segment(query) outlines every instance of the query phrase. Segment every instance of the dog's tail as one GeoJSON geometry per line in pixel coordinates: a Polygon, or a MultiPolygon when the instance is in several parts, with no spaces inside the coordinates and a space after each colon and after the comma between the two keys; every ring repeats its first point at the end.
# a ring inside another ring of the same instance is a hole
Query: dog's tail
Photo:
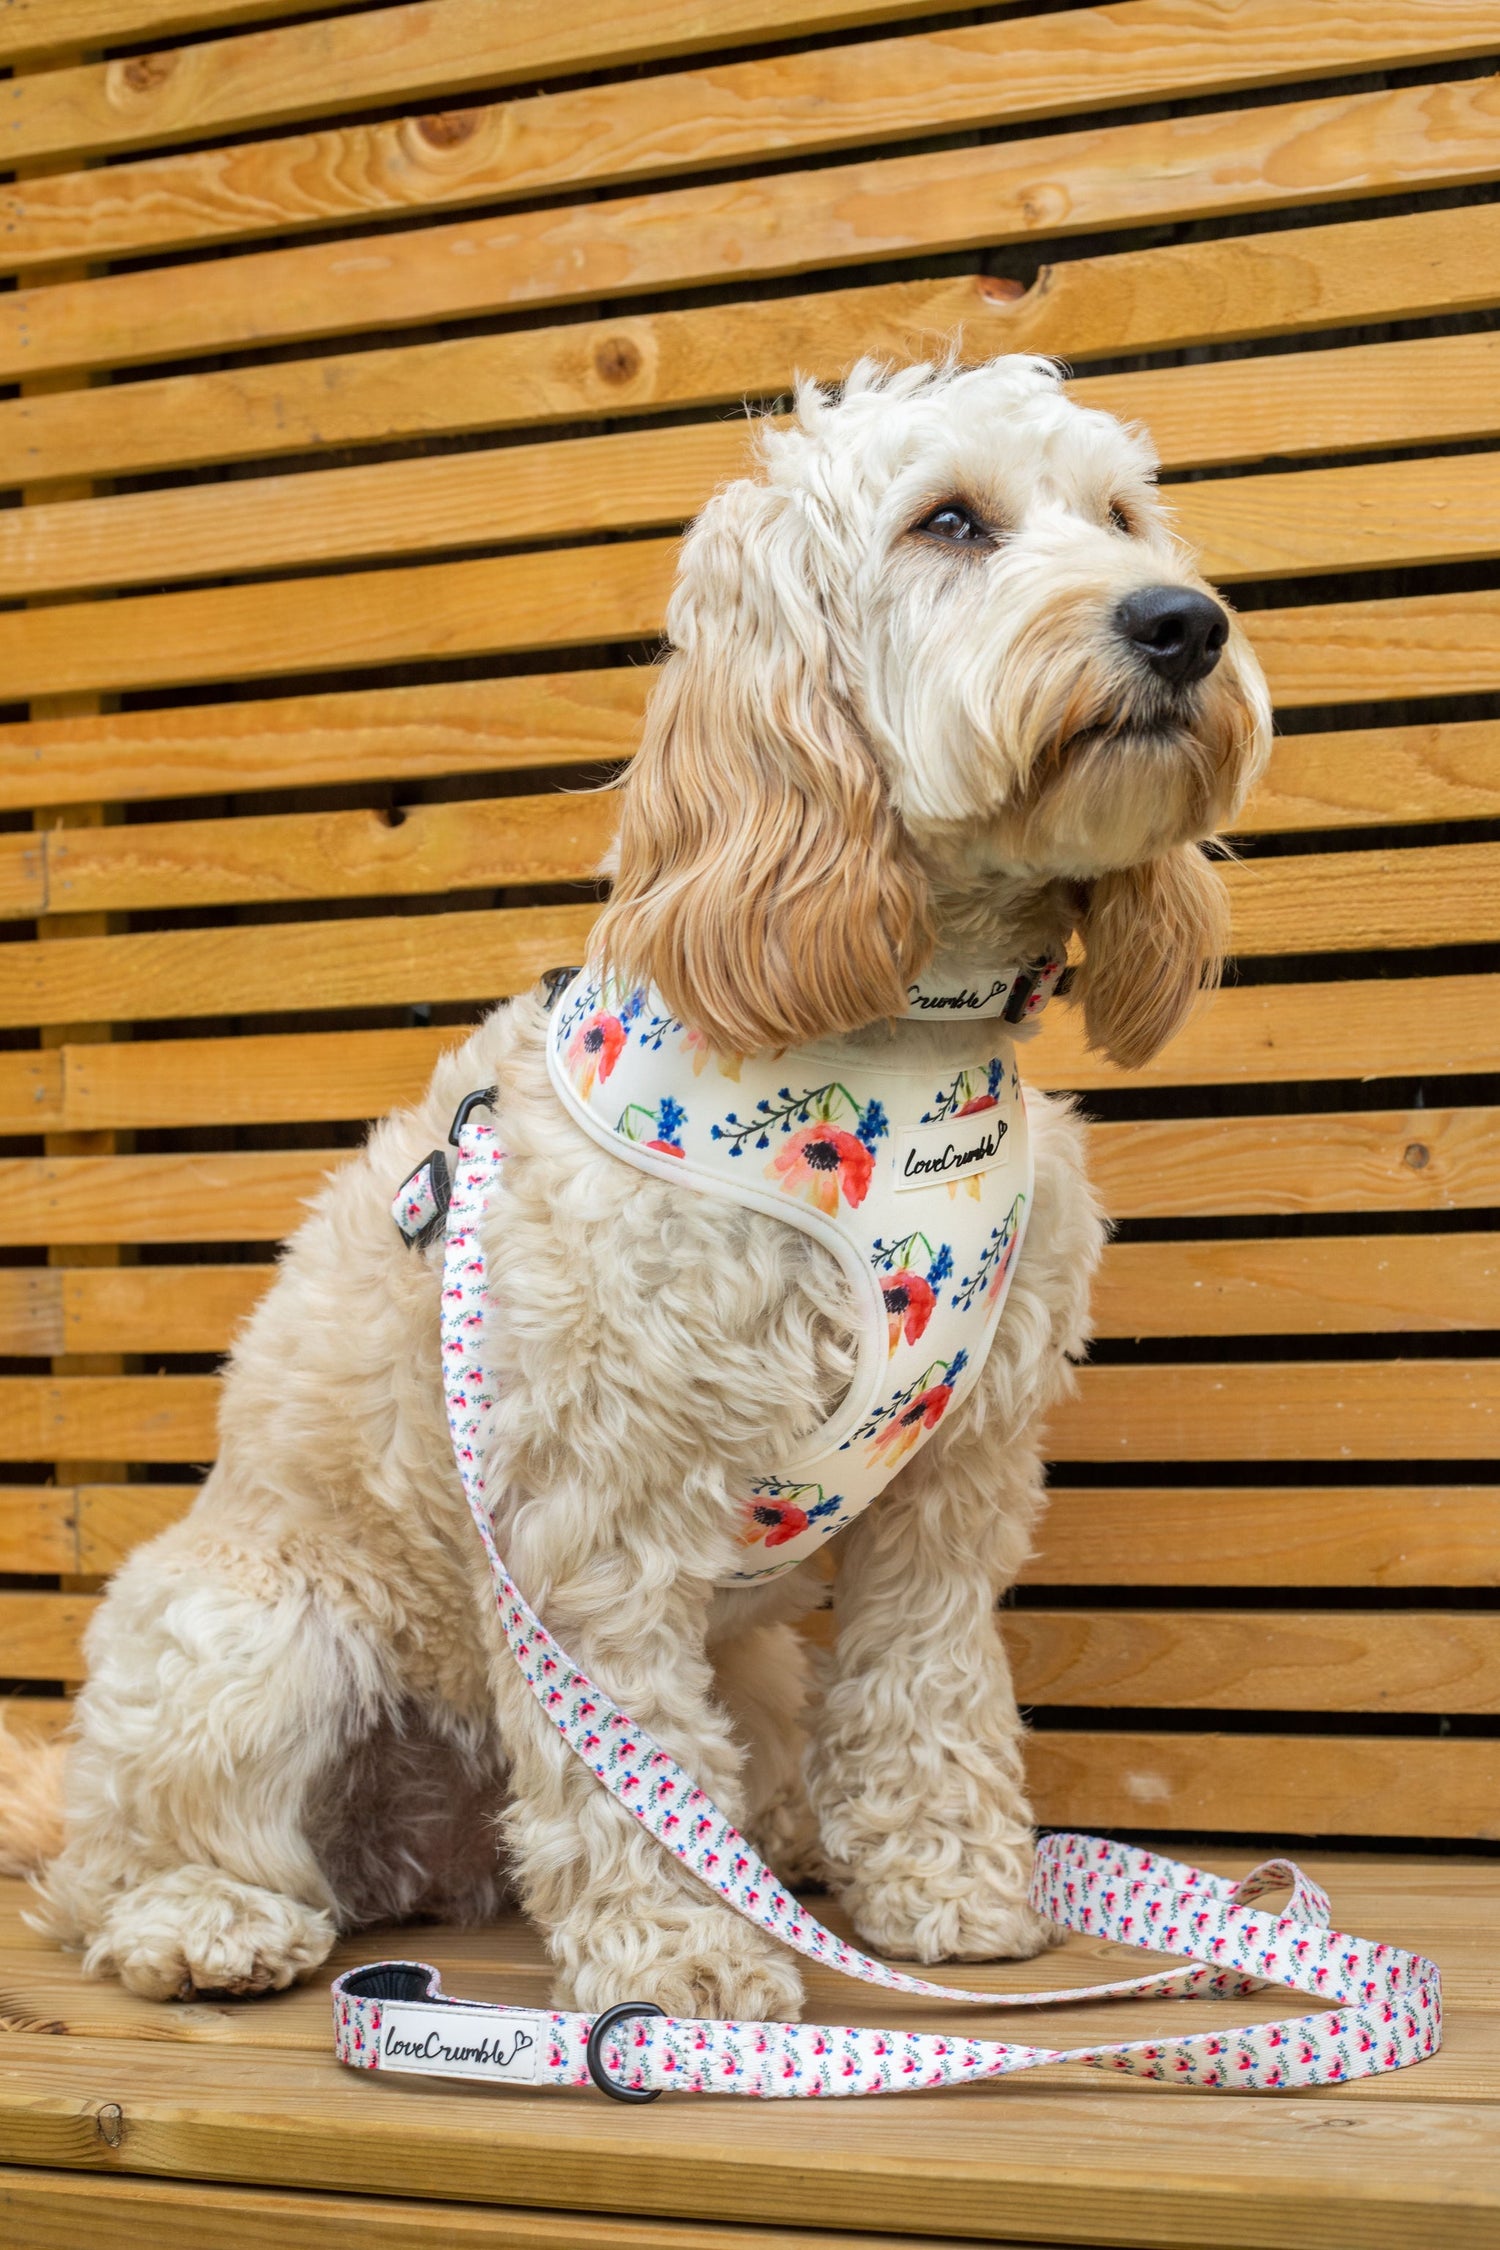
{"type": "Polygon", "coordinates": [[[0,1720],[0,1875],[28,1875],[36,1872],[61,1849],[63,1837],[63,1777],[67,1745],[12,1733],[0,1720]]]}

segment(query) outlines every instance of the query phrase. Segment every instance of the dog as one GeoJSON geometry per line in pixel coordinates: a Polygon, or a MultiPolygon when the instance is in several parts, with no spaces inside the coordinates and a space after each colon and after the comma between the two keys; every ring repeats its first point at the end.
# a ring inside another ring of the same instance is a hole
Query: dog
{"type": "MultiPolygon", "coordinates": [[[[994,1609],[1024,1561],[1043,1495],[1038,1432],[1087,1343],[1089,1283],[1105,1230],[1087,1179],[1083,1127],[1064,1098],[1028,1098],[1036,1178],[1026,1242],[977,1385],[835,1545],[837,1640],[815,1683],[798,1623],[825,1595],[817,1566],[732,1585],[745,1477],[784,1440],[822,1428],[853,1378],[855,1318],[846,1274],[806,1230],[622,1162],[565,1115],[546,1071],[547,1005],[537,994],[498,1008],[326,1187],[233,1350],[223,1388],[220,1455],[190,1515],[125,1561],[94,1620],[67,1768],[63,1844],[39,1877],[41,1923],[86,1966],[150,1997],[281,1988],[316,1971],[342,1930],[417,1914],[482,1919],[517,1900],[543,1931],[560,2006],[652,2000],[673,2016],[797,2017],[802,1990],[790,1956],[680,1870],[557,1739],[505,1649],[448,1443],[439,1352],[440,1253],[402,1245],[389,1200],[474,1087],[490,1086],[506,1162],[482,1231],[490,1278],[484,1356],[500,1398],[486,1435],[485,1492],[501,1553],[559,1640],[749,1833],[784,1879],[829,1884],[872,1949],[919,1962],[1028,1956],[1048,1941],[1026,1898],[1032,1838],[1019,1717],[994,1609]]],[[[1236,813],[1268,750],[1269,701],[1246,637],[1167,526],[1146,438],[1070,401],[1050,363],[1005,357],[981,366],[856,367],[837,391],[803,383],[790,422],[762,426],[760,475],[722,488],[687,534],[642,746],[619,787],[619,837],[595,957],[656,991],[716,1068],[837,1035],[920,1060],[937,1031],[908,1012],[923,967],[1078,953],[1069,994],[1096,1049],[1136,1067],[1172,1036],[1218,970],[1226,894],[1207,844],[1236,813]]],[[[52,1818],[37,1793],[11,1817],[13,1859],[37,1861],[52,1818]]]]}

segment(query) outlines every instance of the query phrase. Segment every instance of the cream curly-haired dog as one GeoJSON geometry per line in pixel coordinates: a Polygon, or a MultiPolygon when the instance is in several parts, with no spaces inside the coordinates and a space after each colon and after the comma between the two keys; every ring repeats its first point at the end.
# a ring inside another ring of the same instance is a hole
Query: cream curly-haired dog
{"type": "MultiPolygon", "coordinates": [[[[507,1164],[484,1228],[491,1289],[486,1355],[500,1392],[485,1467],[500,1551],[565,1648],[682,1761],[789,1879],[824,1872],[873,1948],[922,1960],[1027,1955],[1046,1940],[1026,1901],[1030,1840],[1018,1714],[993,1612],[1024,1557],[1041,1497],[1037,1419],[1066,1390],[1103,1232],[1068,1105],[1031,1098],[1036,1177],[1032,1224],[982,1381],[868,1513],[837,1538],[837,1648],[809,1708],[797,1621],[822,1590],[806,1566],[761,1586],[721,1587],[740,1550],[733,1491],[780,1442],[821,1426],[852,1374],[850,1289],[830,1252],[799,1229],[623,1164],[565,1117],[544,1066],[545,1007],[529,997],[497,1010],[329,1184],[236,1347],[224,1387],[221,1454],[191,1516],[127,1560],[94,1623],[66,1783],[65,1845],[41,1878],[46,1927],[142,1995],[281,1987],[319,1966],[339,1929],[418,1911],[485,1916],[514,1894],[543,1929],[564,2004],[652,1999],[675,2015],[796,2016],[801,1986],[790,1956],[698,1885],[593,1780],[541,1715],[498,1634],[486,1568],[455,1478],[439,1366],[440,1253],[405,1249],[389,1218],[392,1190],[443,1134],[462,1095],[492,1082],[507,1164]]],[[[1254,657],[1165,524],[1143,440],[1067,399],[1046,363],[1005,358],[976,369],[857,370],[836,396],[804,387],[792,426],[764,434],[764,481],[729,485],[687,536],[644,744],[623,787],[616,881],[598,947],[728,1055],[869,1027],[872,1046],[933,1036],[906,1015],[908,982],[930,959],[1023,960],[1081,938],[1076,986],[1092,1042],[1132,1066],[1175,1031],[1219,956],[1223,886],[1199,844],[1236,810],[1266,751],[1268,706],[1254,657]]]]}

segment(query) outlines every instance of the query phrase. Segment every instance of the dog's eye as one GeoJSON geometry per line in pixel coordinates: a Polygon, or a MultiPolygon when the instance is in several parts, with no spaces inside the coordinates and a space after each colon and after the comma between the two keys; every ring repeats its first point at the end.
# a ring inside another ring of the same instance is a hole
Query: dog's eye
{"type": "Polygon", "coordinates": [[[936,540],[953,545],[994,546],[996,534],[966,506],[954,500],[942,504],[915,527],[917,531],[936,540]]]}
{"type": "Polygon", "coordinates": [[[1111,502],[1108,511],[1108,520],[1110,528],[1128,537],[1135,536],[1136,526],[1131,514],[1122,503],[1116,500],[1111,502]]]}

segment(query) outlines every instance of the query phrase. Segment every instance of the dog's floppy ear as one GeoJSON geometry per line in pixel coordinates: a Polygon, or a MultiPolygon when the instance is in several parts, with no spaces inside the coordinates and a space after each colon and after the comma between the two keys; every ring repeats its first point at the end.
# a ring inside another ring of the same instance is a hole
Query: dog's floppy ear
{"type": "Polygon", "coordinates": [[[676,1015],[725,1054],[777,1049],[905,1011],[908,984],[930,954],[926,885],[888,800],[873,754],[837,689],[828,619],[816,585],[807,530],[786,494],[742,481],[717,495],[688,536],[667,625],[672,643],[648,708],[643,744],[624,780],[613,895],[596,930],[597,951],[618,975],[654,983],[676,1015]]]}
{"type": "Polygon", "coordinates": [[[1228,934],[1228,896],[1222,877],[1199,845],[1187,842],[1139,866],[1105,873],[1092,880],[1079,926],[1086,953],[1074,990],[1082,1002],[1088,1043],[1124,1069],[1139,1068],[1178,1032],[1201,991],[1218,983],[1228,934]]]}

